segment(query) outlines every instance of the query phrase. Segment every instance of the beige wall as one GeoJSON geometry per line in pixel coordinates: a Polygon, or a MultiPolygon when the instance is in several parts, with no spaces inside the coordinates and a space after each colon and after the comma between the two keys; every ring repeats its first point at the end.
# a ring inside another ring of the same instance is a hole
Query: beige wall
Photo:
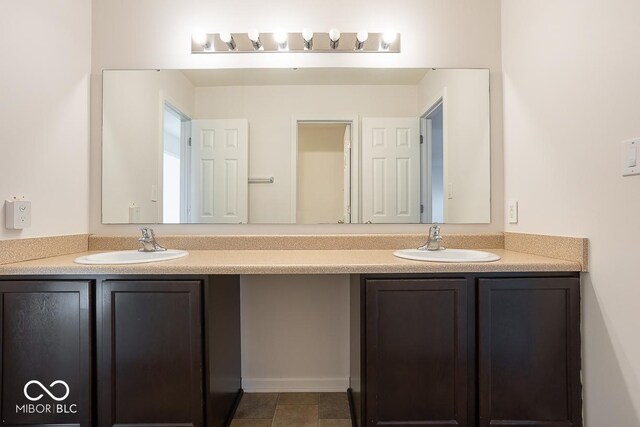
{"type": "Polygon", "coordinates": [[[640,290],[639,270],[640,260],[640,176],[622,178],[621,173],[620,141],[640,136],[640,24],[640,2],[620,0],[607,1],[593,0],[544,1],[504,0],[503,5],[503,30],[505,137],[505,165],[506,199],[519,200],[519,225],[506,225],[506,231],[584,236],[590,239],[590,273],[583,276],[583,369],[585,421],[587,427],[637,427],[640,423],[640,342],[638,333],[640,290]]]}
{"type": "Polygon", "coordinates": [[[321,390],[330,391],[346,390],[348,386],[349,368],[349,297],[348,276],[341,275],[331,276],[244,276],[242,286],[242,353],[243,386],[246,391],[262,390],[287,391],[321,390]]]}
{"type": "Polygon", "coordinates": [[[103,222],[108,223],[129,223],[129,206],[135,205],[140,208],[140,221],[150,223],[159,222],[162,211],[162,173],[161,162],[163,134],[163,113],[164,103],[168,102],[188,116],[193,116],[195,94],[193,85],[180,71],[166,70],[159,72],[154,70],[144,71],[126,71],[108,72],[104,74],[104,82],[108,89],[104,93],[104,112],[102,125],[104,132],[102,180],[103,201],[102,208],[103,222]],[[152,185],[157,187],[157,202],[151,201],[152,185]]]}
{"type": "MultiPolygon", "coordinates": [[[[134,233],[135,226],[105,226],[100,224],[100,156],[101,126],[100,72],[105,68],[144,69],[166,68],[311,67],[474,67],[491,69],[492,165],[492,224],[479,226],[449,225],[444,231],[497,231],[503,228],[503,193],[500,22],[500,1],[452,0],[408,0],[397,6],[381,0],[347,2],[336,0],[315,3],[280,0],[268,2],[245,0],[235,2],[134,0],[123,2],[93,0],[93,32],[91,122],[91,232],[105,234],[134,233]],[[190,35],[194,28],[215,32],[225,29],[233,31],[257,27],[266,31],[278,27],[296,31],[305,25],[324,32],[335,26],[349,32],[364,28],[373,32],[395,27],[402,34],[403,52],[399,54],[345,55],[310,54],[211,55],[190,55],[190,35]]],[[[303,299],[290,296],[288,290],[307,281],[305,276],[276,279],[244,278],[242,331],[244,344],[243,368],[246,376],[269,379],[276,371],[281,377],[308,378],[315,366],[328,363],[322,372],[323,378],[340,378],[348,358],[336,340],[331,351],[341,355],[341,360],[323,358],[326,348],[317,331],[299,337],[295,345],[283,345],[277,340],[263,340],[259,348],[246,348],[256,337],[287,333],[285,329],[277,330],[279,317],[291,317],[298,312],[310,313],[305,321],[310,325],[322,324],[326,330],[345,332],[348,307],[343,305],[348,284],[347,276],[318,277],[317,284],[327,298],[303,299]],[[260,291],[269,295],[282,295],[278,311],[269,311],[261,318],[250,317],[248,313],[262,313],[269,302],[260,298],[260,291]],[[308,357],[305,370],[287,369],[287,361],[308,357]],[[261,365],[261,353],[270,355],[273,364],[261,365]],[[340,314],[328,317],[337,308],[340,314]],[[333,286],[343,290],[333,294],[333,286]]],[[[201,234],[354,232],[359,233],[376,233],[425,231],[425,225],[274,225],[163,225],[157,227],[158,234],[179,233],[201,234]]]]}
{"type": "Polygon", "coordinates": [[[491,172],[490,161],[490,122],[485,118],[489,116],[489,70],[435,70],[426,74],[418,86],[418,115],[423,115],[441,99],[443,100],[444,165],[444,223],[475,223],[490,222],[490,176],[491,172]],[[449,185],[453,190],[449,199],[449,185]]]}
{"type": "Polygon", "coordinates": [[[62,0],[54,2],[43,0],[3,0],[0,6],[0,130],[0,239],[87,233],[89,206],[89,143],[89,79],[91,55],[91,3],[83,0],[62,0]],[[32,202],[32,226],[22,231],[5,230],[4,201],[15,196],[24,196],[32,202]]]}

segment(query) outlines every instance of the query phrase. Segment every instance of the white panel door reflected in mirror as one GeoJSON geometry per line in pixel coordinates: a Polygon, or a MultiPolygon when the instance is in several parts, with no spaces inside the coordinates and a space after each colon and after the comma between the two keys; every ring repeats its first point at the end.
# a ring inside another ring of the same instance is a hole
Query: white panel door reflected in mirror
{"type": "Polygon", "coordinates": [[[102,223],[107,224],[144,223],[249,223],[253,224],[420,223],[490,223],[490,178],[489,71],[485,69],[418,69],[310,68],[300,69],[123,70],[106,70],[103,74],[102,223]]]}
{"type": "Polygon", "coordinates": [[[362,220],[366,223],[420,223],[420,143],[419,120],[416,116],[406,118],[362,118],[362,178],[362,220]]]}
{"type": "Polygon", "coordinates": [[[192,121],[190,180],[190,197],[188,209],[189,214],[188,223],[248,223],[248,121],[244,119],[197,119],[192,121]]]}

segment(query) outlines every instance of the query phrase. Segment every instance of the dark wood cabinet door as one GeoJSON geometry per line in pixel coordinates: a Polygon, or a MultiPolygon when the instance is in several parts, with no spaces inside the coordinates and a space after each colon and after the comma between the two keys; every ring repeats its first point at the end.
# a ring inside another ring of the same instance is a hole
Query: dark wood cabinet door
{"type": "Polygon", "coordinates": [[[101,315],[98,326],[101,330],[98,343],[99,363],[99,417],[101,426],[202,426],[204,417],[203,396],[201,281],[103,281],[101,295],[101,315]]]}
{"type": "Polygon", "coordinates": [[[91,426],[91,347],[90,282],[0,281],[0,385],[2,396],[0,425],[60,425],[91,426]]]}
{"type": "Polygon", "coordinates": [[[502,279],[479,279],[479,399],[481,427],[493,426],[510,427],[520,426],[541,427],[582,427],[580,371],[580,347],[579,278],[506,278],[502,279]]]}
{"type": "Polygon", "coordinates": [[[468,374],[470,367],[468,337],[468,307],[470,296],[468,280],[462,279],[407,279],[397,280],[366,280],[366,345],[366,392],[366,426],[467,426],[469,417],[468,396],[469,387],[468,374]]]}

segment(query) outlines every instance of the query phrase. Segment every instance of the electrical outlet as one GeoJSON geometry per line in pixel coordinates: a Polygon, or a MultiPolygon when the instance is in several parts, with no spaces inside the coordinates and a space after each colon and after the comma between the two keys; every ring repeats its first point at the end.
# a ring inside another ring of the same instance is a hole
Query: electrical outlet
{"type": "Polygon", "coordinates": [[[509,201],[508,204],[508,222],[511,224],[517,224],[518,222],[518,202],[516,201],[509,201]]]}

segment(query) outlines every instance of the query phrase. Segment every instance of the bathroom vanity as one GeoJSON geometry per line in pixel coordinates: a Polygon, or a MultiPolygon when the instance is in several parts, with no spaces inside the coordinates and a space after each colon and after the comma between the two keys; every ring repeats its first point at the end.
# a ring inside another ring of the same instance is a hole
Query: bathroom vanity
{"type": "Polygon", "coordinates": [[[223,426],[232,410],[240,389],[240,300],[238,276],[181,276],[177,277],[123,276],[74,277],[70,276],[1,278],[0,287],[2,302],[2,425],[32,424],[45,425],[208,425],[223,426]],[[51,385],[53,381],[64,381],[66,385],[51,385]],[[35,378],[40,384],[24,385],[35,378]],[[65,401],[65,408],[58,408],[58,401],[65,401]],[[63,400],[66,386],[69,395],[63,400]]]}
{"type": "Polygon", "coordinates": [[[195,250],[187,258],[155,264],[122,266],[82,266],[71,263],[76,254],[0,266],[2,389],[2,426],[17,424],[103,426],[227,426],[241,395],[240,332],[240,276],[244,274],[350,274],[351,398],[354,426],[408,425],[457,426],[581,426],[581,420],[579,263],[495,249],[502,259],[494,263],[470,264],[423,263],[397,259],[387,250],[235,250],[229,251],[195,250]]]}
{"type": "Polygon", "coordinates": [[[359,426],[403,425],[512,426],[530,425],[581,426],[580,343],[580,281],[578,274],[512,274],[376,275],[353,276],[351,287],[351,383],[354,412],[359,426]]]}

